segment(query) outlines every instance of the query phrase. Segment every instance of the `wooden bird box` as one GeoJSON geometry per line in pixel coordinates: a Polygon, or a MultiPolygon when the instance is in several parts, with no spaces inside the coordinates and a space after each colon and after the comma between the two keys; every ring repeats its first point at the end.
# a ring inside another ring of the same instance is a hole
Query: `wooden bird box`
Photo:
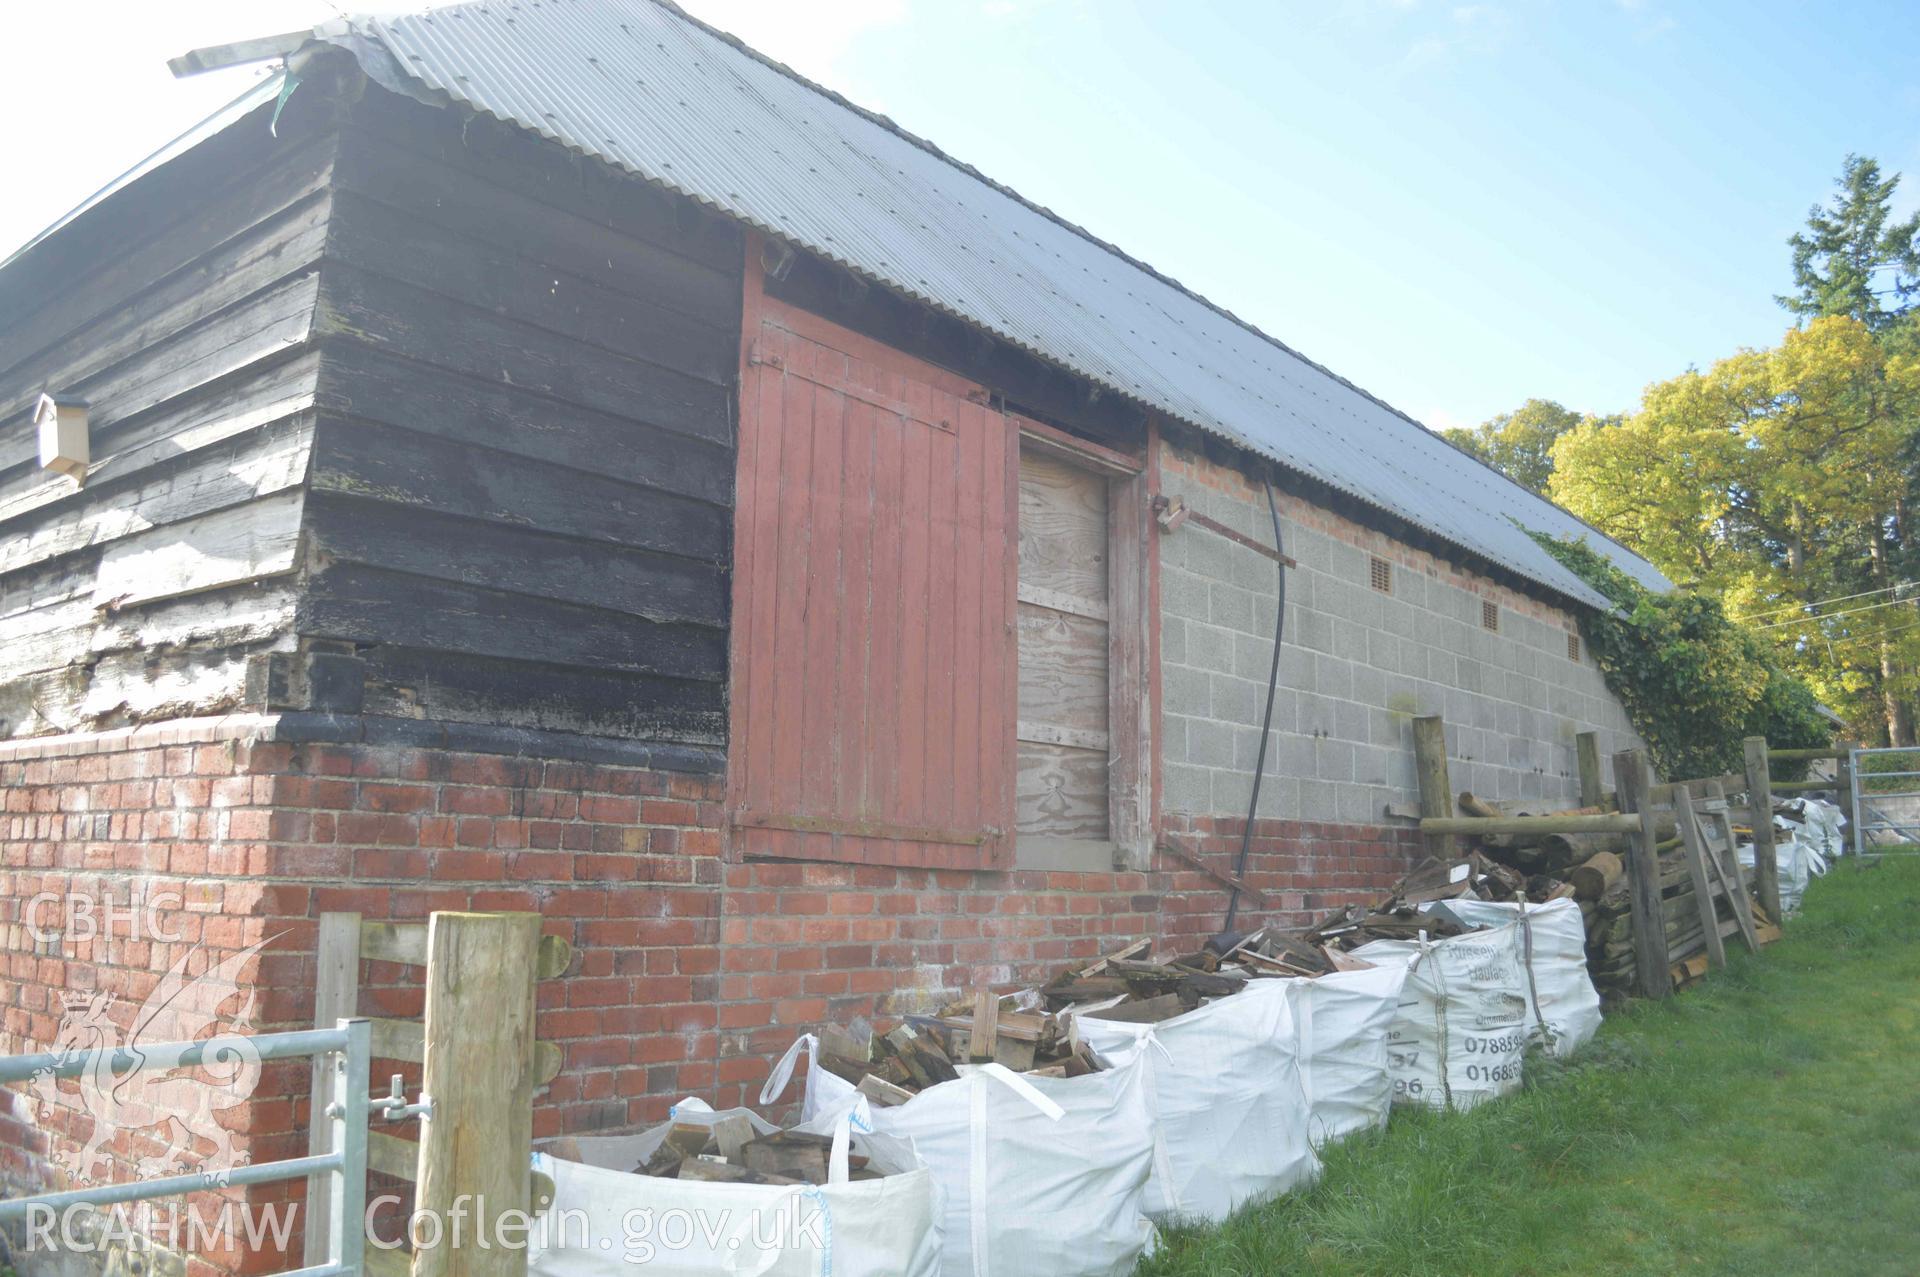
{"type": "Polygon", "coordinates": [[[34,418],[38,435],[40,463],[43,469],[50,469],[69,476],[79,483],[84,483],[90,461],[88,406],[84,400],[43,393],[38,403],[34,418]]]}

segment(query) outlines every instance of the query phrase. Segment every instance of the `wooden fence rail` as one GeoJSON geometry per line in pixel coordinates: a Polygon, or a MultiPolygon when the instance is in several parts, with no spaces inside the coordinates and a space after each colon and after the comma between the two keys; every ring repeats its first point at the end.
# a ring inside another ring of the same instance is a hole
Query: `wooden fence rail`
{"type": "Polygon", "coordinates": [[[1424,835],[1578,834],[1631,833],[1639,828],[1638,818],[1623,814],[1585,814],[1495,817],[1445,817],[1420,819],[1420,830],[1424,835]]]}
{"type": "Polygon", "coordinates": [[[1649,998],[1667,997],[1674,985],[1675,958],[1702,946],[1717,960],[1722,935],[1735,928],[1750,946],[1755,932],[1754,907],[1777,924],[1781,915],[1772,809],[1773,794],[1839,788],[1845,804],[1849,748],[1770,750],[1763,736],[1743,740],[1743,770],[1717,776],[1657,783],[1644,750],[1621,751],[1613,756],[1614,790],[1604,789],[1597,736],[1590,731],[1576,736],[1581,811],[1538,815],[1499,815],[1466,794],[1458,802],[1478,815],[1454,815],[1442,718],[1430,715],[1412,721],[1420,799],[1419,828],[1431,856],[1457,859],[1459,838],[1481,836],[1614,835],[1627,870],[1636,994],[1649,998]],[[1772,781],[1771,763],[1839,760],[1840,780],[1772,781]],[[1749,901],[1732,845],[1731,829],[1736,821],[1752,827],[1754,901],[1749,901]],[[1662,852],[1680,852],[1674,863],[1698,872],[1685,882],[1664,871],[1662,852]],[[1703,818],[1717,833],[1703,836],[1703,818]],[[1714,911],[1723,904],[1730,912],[1724,919],[1714,911]]]}

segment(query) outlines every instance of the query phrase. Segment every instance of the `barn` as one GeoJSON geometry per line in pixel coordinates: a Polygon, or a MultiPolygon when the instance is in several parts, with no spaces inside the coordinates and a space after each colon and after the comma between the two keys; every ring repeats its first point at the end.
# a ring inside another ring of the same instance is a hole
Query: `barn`
{"type": "MultiPolygon", "coordinates": [[[[1455,782],[1494,799],[1574,797],[1576,732],[1596,732],[1604,755],[1637,742],[1580,638],[1580,618],[1607,604],[1528,535],[1585,536],[1641,581],[1664,588],[1657,571],[1326,368],[920,139],[657,0],[552,0],[341,23],[188,60],[284,59],[284,71],[43,234],[0,268],[0,910],[0,1052],[45,1049],[74,991],[138,1000],[185,945],[228,954],[258,943],[256,1024],[297,1027],[312,1017],[315,917],[329,909],[410,920],[436,909],[535,909],[577,952],[539,1013],[566,1064],[538,1101],[537,1135],[617,1130],[658,1117],[675,1097],[750,1101],[772,1056],[819,1022],[912,1010],[988,982],[1009,986],[1130,937],[1218,931],[1245,836],[1243,921],[1295,921],[1387,886],[1414,858],[1412,718],[1444,715],[1455,782]],[[57,927],[27,903],[60,897],[119,907],[119,929],[57,927]],[[40,414],[73,430],[43,466],[40,414]]],[[[37,1183],[67,1127],[20,1102],[0,1118],[0,1176],[37,1183]]],[[[296,1152],[305,1074],[259,1092],[244,1131],[257,1159],[296,1152]]]]}

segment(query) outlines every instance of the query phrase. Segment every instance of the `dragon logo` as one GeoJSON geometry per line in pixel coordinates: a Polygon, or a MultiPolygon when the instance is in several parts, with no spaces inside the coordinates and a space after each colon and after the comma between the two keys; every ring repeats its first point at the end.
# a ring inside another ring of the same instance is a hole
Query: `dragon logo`
{"type": "MultiPolygon", "coordinates": [[[[138,1008],[124,1042],[110,1014],[111,994],[68,994],[53,1053],[63,1062],[92,1053],[79,1079],[78,1098],[93,1122],[85,1147],[64,1155],[64,1168],[77,1184],[94,1183],[97,1168],[109,1158],[103,1147],[116,1131],[158,1128],[168,1138],[166,1155],[141,1158],[136,1169],[142,1178],[189,1172],[196,1166],[217,1184],[249,1155],[235,1147],[235,1135],[216,1122],[214,1112],[249,1100],[262,1074],[259,1052],[248,1036],[255,1004],[252,990],[223,1027],[219,1009],[239,994],[239,972],[273,937],[268,938],[190,978],[185,974],[197,947],[177,960],[138,1008]],[[204,1048],[200,1069],[208,1081],[195,1080],[180,1061],[189,1043],[204,1048]],[[195,1159],[196,1144],[212,1143],[212,1152],[195,1159]]],[[[41,1070],[29,1082],[47,1118],[49,1107],[68,1107],[51,1070],[41,1070]]]]}

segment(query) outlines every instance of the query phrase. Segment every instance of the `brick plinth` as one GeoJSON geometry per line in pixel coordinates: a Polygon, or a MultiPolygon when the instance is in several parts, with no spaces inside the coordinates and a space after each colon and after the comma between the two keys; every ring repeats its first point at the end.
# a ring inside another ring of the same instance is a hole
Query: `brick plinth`
{"type": "MultiPolygon", "coordinates": [[[[267,940],[245,970],[256,1032],[310,1025],[316,917],[326,910],[355,910],[371,920],[424,920],[434,909],[535,910],[577,950],[571,970],[540,987],[538,1035],[563,1046],[564,1071],[536,1101],[536,1137],[625,1129],[660,1119],[674,1098],[695,1094],[719,1106],[755,1102],[771,1058],[821,1021],[922,1011],[976,986],[1041,980],[1063,964],[1143,935],[1202,938],[1222,925],[1226,894],[1212,878],[1163,853],[1149,873],[973,872],[731,858],[727,850],[718,773],[407,745],[285,741],[271,719],[189,724],[0,748],[5,823],[0,845],[0,933],[6,940],[0,1003],[0,1052],[47,1050],[57,1040],[69,995],[106,994],[121,1028],[169,965],[191,950],[190,973],[267,940]],[[116,904],[108,935],[62,924],[61,898],[116,904]]],[[[1388,885],[1410,865],[1417,840],[1399,829],[1262,820],[1256,823],[1246,876],[1270,907],[1243,898],[1237,926],[1295,922],[1388,885]]],[[[53,1106],[18,1091],[0,1109],[0,1175],[15,1186],[41,1185],[93,1128],[70,1083],[53,1106]]],[[[306,1070],[270,1065],[250,1102],[221,1112],[252,1161],[297,1155],[305,1150],[306,1070]]],[[[1174,817],[1167,830],[1223,871],[1231,868],[1242,824],[1230,818],[1174,817]]],[[[417,1015],[418,973],[368,964],[362,1012],[417,1015]]],[[[106,1145],[100,1179],[125,1179],[168,1146],[157,1130],[118,1132],[106,1145]]],[[[212,1268],[271,1271],[278,1256],[197,1256],[212,1268]]],[[[288,1189],[268,1187],[247,1200],[282,1200],[288,1189]]]]}

